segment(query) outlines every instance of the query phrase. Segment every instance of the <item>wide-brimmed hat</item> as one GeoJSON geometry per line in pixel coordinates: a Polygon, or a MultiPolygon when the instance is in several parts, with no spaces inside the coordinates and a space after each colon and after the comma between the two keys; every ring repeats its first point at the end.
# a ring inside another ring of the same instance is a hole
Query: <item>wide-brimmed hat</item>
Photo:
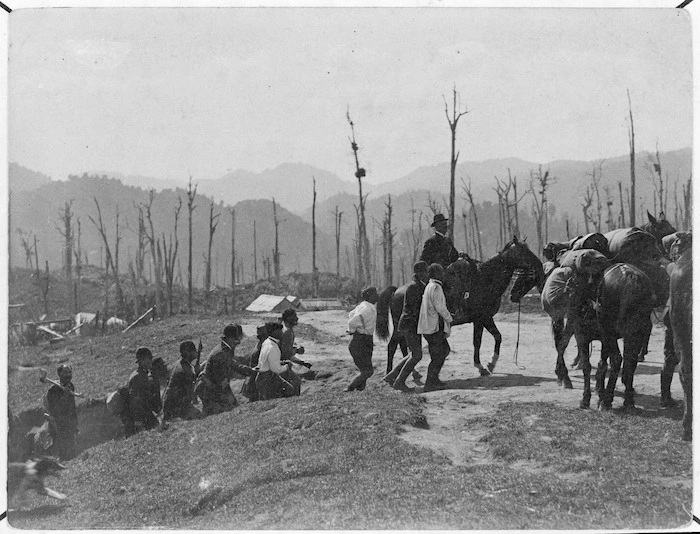
{"type": "Polygon", "coordinates": [[[428,264],[424,261],[420,260],[413,265],[413,270],[414,274],[424,273],[427,272],[428,268],[428,264]]]}
{"type": "Polygon", "coordinates": [[[434,219],[432,224],[430,225],[434,227],[438,222],[447,222],[449,219],[445,217],[442,213],[439,213],[434,215],[434,219]]]}
{"type": "Polygon", "coordinates": [[[136,361],[138,362],[143,359],[147,358],[151,358],[153,357],[152,353],[150,349],[146,347],[141,347],[137,349],[136,354],[136,361]]]}
{"type": "Polygon", "coordinates": [[[236,323],[227,325],[224,329],[223,334],[223,338],[227,338],[232,337],[240,340],[243,336],[242,326],[236,323]]]}

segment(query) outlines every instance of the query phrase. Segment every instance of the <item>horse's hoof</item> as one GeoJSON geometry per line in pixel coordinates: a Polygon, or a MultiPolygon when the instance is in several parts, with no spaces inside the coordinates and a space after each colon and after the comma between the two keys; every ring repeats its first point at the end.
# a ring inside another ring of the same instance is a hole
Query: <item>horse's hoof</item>
{"type": "Polygon", "coordinates": [[[558,378],[557,381],[557,386],[562,386],[563,384],[563,382],[561,378],[558,378]]]}
{"type": "Polygon", "coordinates": [[[484,368],[479,368],[480,376],[488,376],[491,374],[488,370],[484,368]]]}
{"type": "Polygon", "coordinates": [[[490,363],[488,364],[487,365],[487,370],[490,372],[488,373],[492,373],[495,367],[495,365],[494,363],[490,363]]]}
{"type": "Polygon", "coordinates": [[[684,431],[682,438],[683,441],[692,441],[692,431],[684,431]]]}
{"type": "Polygon", "coordinates": [[[609,411],[613,408],[612,407],[611,403],[609,403],[601,399],[600,399],[597,406],[599,411],[609,411]]]}
{"type": "Polygon", "coordinates": [[[579,408],[582,409],[589,409],[590,407],[590,401],[586,402],[587,401],[581,401],[579,404],[579,408]]]}
{"type": "Polygon", "coordinates": [[[564,388],[567,389],[573,389],[573,386],[571,381],[569,378],[565,378],[564,381],[564,388]]]}

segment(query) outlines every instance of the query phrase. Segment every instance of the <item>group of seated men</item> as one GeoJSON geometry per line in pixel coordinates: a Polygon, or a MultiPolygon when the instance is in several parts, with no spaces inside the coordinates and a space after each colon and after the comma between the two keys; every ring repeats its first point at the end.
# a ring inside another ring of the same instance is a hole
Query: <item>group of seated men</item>
{"type": "MultiPolygon", "coordinates": [[[[294,363],[308,368],[312,365],[299,359],[296,354],[304,354],[304,348],[295,344],[294,328],[299,321],[296,312],[290,309],[285,311],[279,321],[268,322],[257,328],[257,345],[249,356],[235,356],[235,350],[244,337],[242,327],[236,323],[225,326],[220,342],[210,353],[205,363],[200,365],[201,345],[188,340],[179,344],[180,359],[169,372],[163,358],[155,358],[150,348],[142,347],[136,350],[137,369],[131,374],[126,385],[117,390],[122,408],[119,413],[127,437],[141,430],[153,429],[175,418],[189,420],[229,411],[239,404],[229,382],[234,378],[246,377],[241,393],[252,402],[296,395],[300,393],[301,378],[290,369],[294,363]],[[201,399],[201,410],[197,405],[201,399]],[[161,396],[162,385],[165,389],[161,396]]],[[[65,461],[75,456],[78,421],[75,402],[75,387],[72,381],[72,369],[67,364],[58,367],[59,383],[55,383],[46,394],[44,402],[46,424],[31,430],[25,439],[33,448],[52,453],[65,461]]]]}

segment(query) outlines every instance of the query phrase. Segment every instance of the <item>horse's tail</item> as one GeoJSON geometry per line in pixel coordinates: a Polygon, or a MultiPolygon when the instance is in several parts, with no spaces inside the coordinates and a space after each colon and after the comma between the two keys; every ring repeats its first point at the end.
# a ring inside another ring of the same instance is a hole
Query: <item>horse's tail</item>
{"type": "Polygon", "coordinates": [[[397,289],[395,286],[389,286],[382,291],[379,296],[379,299],[376,306],[377,315],[376,326],[376,332],[377,336],[380,340],[385,341],[389,338],[389,311],[392,298],[397,289]]]}

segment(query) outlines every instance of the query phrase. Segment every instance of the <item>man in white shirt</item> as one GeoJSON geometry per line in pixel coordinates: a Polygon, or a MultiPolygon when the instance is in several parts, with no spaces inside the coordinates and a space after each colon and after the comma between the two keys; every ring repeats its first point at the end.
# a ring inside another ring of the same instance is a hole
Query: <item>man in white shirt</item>
{"type": "Polygon", "coordinates": [[[428,268],[428,275],[430,279],[424,291],[418,322],[417,334],[422,334],[428,343],[428,348],[431,359],[423,392],[445,389],[445,385],[439,378],[439,374],[450,351],[450,347],[447,338],[449,336],[452,317],[447,307],[442,285],[444,270],[441,264],[433,263],[428,268]]]}
{"type": "Polygon", "coordinates": [[[258,400],[265,400],[277,398],[281,396],[281,383],[279,375],[286,371],[291,364],[289,361],[286,366],[281,363],[281,352],[279,348],[279,342],[282,335],[282,325],[277,322],[269,322],[265,325],[268,336],[262,344],[257,367],[258,371],[258,375],[255,383],[258,396],[258,400]]]}
{"type": "Polygon", "coordinates": [[[373,375],[372,355],[373,351],[373,335],[375,330],[377,313],[375,308],[379,297],[377,287],[369,286],[362,291],[362,302],[349,312],[348,331],[352,336],[349,346],[349,350],[354,362],[360,371],[359,375],[351,382],[346,391],[361,391],[365,389],[367,379],[373,375]]]}

